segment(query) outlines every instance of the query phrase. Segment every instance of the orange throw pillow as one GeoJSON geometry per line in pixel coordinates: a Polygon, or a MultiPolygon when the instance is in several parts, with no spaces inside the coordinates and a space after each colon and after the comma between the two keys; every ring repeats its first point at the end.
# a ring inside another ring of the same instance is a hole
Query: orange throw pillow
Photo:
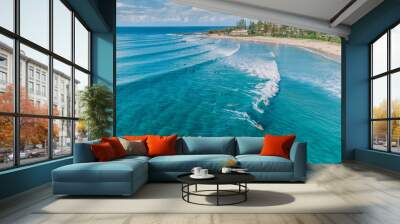
{"type": "Polygon", "coordinates": [[[265,135],[264,138],[264,144],[262,149],[260,155],[265,156],[278,156],[283,157],[289,159],[290,157],[290,151],[291,147],[294,142],[296,137],[295,135],[281,136],[265,135]]]}
{"type": "Polygon", "coordinates": [[[115,152],[111,144],[107,142],[102,142],[104,143],[94,144],[91,145],[91,149],[96,159],[96,160],[101,162],[113,160],[117,158],[117,157],[115,154],[115,152]]]}
{"type": "Polygon", "coordinates": [[[125,157],[126,155],[126,151],[123,146],[120,142],[118,138],[116,137],[104,137],[100,140],[103,142],[107,142],[110,143],[110,144],[114,150],[115,154],[117,157],[118,158],[125,157]]]}
{"type": "Polygon", "coordinates": [[[165,136],[149,135],[147,138],[148,156],[152,157],[164,155],[176,155],[176,145],[177,135],[165,136]]]}
{"type": "Polygon", "coordinates": [[[142,135],[144,136],[124,136],[123,138],[130,141],[138,141],[138,140],[146,142],[144,141],[146,141],[148,136],[146,135],[142,135]]]}

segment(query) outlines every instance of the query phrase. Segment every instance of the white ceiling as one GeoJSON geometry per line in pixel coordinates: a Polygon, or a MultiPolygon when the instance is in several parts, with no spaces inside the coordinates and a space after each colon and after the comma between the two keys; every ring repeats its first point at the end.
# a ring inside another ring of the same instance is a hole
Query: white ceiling
{"type": "Polygon", "coordinates": [[[273,9],[290,13],[304,16],[308,16],[314,18],[329,20],[341,9],[348,3],[351,1],[349,0],[249,0],[226,0],[229,2],[246,4],[258,7],[273,9]]]}
{"type": "Polygon", "coordinates": [[[191,5],[198,8],[230,14],[246,18],[267,21],[279,24],[295,26],[300,28],[312,30],[340,36],[347,37],[350,33],[350,26],[382,2],[384,0],[173,0],[178,3],[191,5]],[[351,2],[351,6],[342,12],[338,18],[334,21],[336,15],[351,2]]]}

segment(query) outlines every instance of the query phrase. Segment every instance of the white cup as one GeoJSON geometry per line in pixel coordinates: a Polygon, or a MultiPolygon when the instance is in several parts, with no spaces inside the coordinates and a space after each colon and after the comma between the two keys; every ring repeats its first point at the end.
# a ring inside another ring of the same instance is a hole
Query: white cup
{"type": "Polygon", "coordinates": [[[208,169],[201,169],[200,172],[200,176],[207,176],[208,174],[208,169]]]}
{"type": "Polygon", "coordinates": [[[198,176],[202,174],[200,173],[202,169],[202,167],[194,167],[191,171],[193,174],[198,176]]]}
{"type": "Polygon", "coordinates": [[[222,167],[222,168],[221,172],[225,174],[225,173],[229,173],[233,170],[231,168],[227,167],[222,167]]]}

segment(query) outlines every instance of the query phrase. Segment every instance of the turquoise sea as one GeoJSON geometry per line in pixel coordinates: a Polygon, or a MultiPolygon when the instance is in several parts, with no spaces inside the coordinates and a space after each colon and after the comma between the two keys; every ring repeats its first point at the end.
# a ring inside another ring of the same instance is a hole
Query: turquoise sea
{"type": "Polygon", "coordinates": [[[153,134],[167,135],[176,133],[181,136],[262,136],[267,133],[282,135],[296,133],[298,141],[306,141],[308,145],[308,160],[312,163],[337,163],[341,161],[341,122],[340,118],[341,66],[339,62],[302,48],[285,45],[265,44],[208,38],[203,32],[220,27],[124,27],[117,30],[117,135],[153,134]]]}

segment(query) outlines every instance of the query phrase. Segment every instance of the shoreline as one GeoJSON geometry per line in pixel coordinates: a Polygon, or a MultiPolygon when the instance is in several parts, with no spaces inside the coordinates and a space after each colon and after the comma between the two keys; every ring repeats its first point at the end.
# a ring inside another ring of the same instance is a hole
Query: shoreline
{"type": "Polygon", "coordinates": [[[278,37],[260,36],[232,36],[216,34],[206,34],[208,37],[218,39],[228,39],[233,40],[254,42],[258,43],[277,44],[282,44],[299,47],[311,51],[327,58],[335,61],[339,63],[341,62],[341,45],[337,43],[330,42],[317,40],[307,39],[283,38],[278,37]]]}

